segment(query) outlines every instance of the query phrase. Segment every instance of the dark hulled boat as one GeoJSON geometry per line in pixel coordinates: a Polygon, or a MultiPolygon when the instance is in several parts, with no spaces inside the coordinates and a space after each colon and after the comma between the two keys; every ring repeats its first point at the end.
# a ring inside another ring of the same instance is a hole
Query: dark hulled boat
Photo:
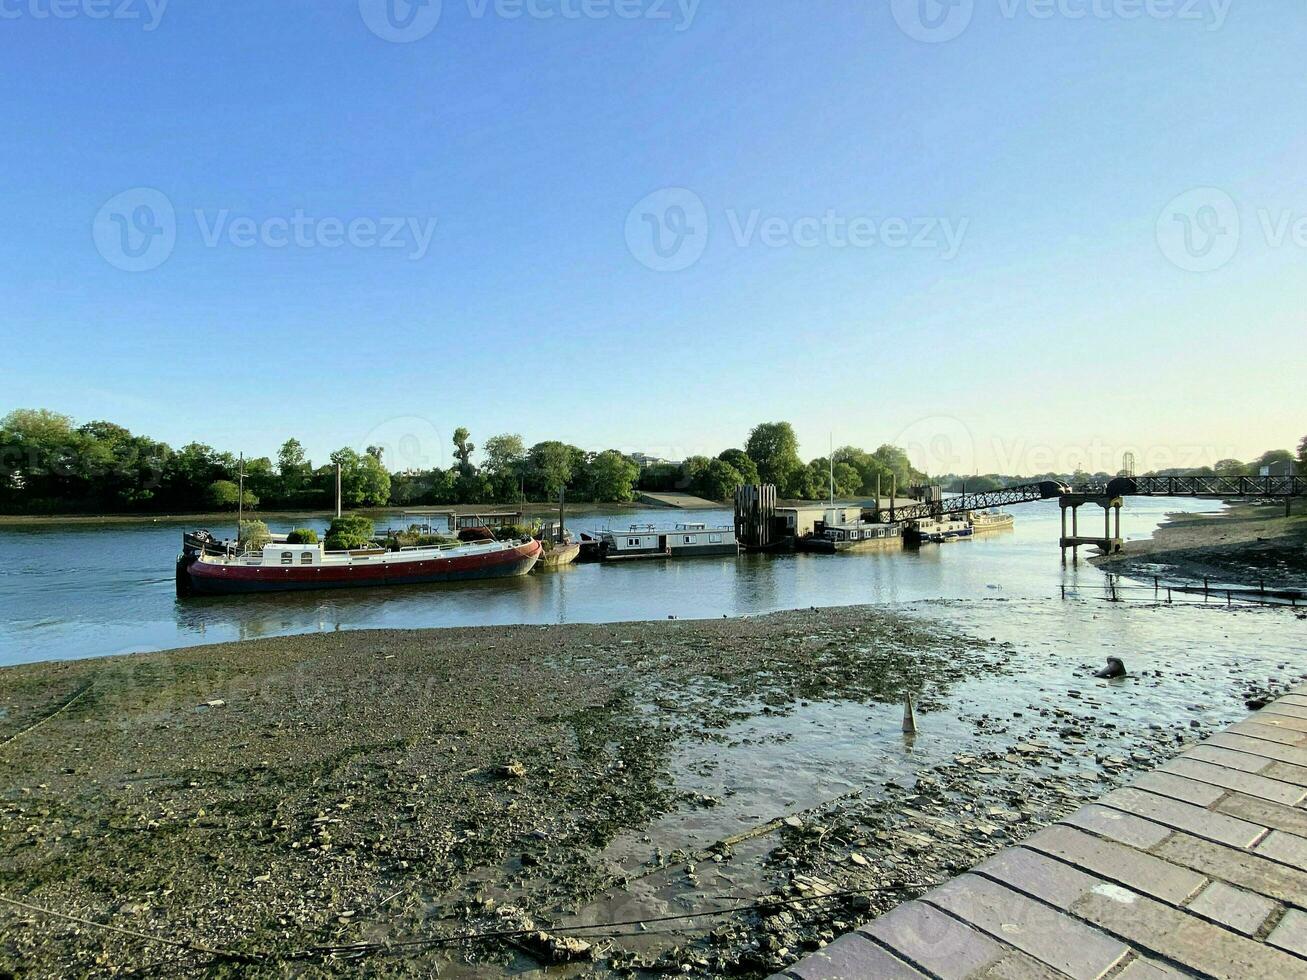
{"type": "Polygon", "coordinates": [[[221,595],[469,581],[529,574],[541,556],[541,544],[536,540],[512,541],[479,540],[448,547],[416,547],[391,550],[380,548],[328,553],[318,544],[269,543],[261,551],[237,555],[232,549],[220,551],[193,535],[187,535],[177,565],[178,594],[221,595]]]}

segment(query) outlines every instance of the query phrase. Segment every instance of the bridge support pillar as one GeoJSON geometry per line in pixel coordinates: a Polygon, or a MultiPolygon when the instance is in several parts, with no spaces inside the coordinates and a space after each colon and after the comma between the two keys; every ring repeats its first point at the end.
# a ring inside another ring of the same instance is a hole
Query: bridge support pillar
{"type": "Polygon", "coordinates": [[[1097,547],[1104,555],[1121,551],[1120,512],[1123,502],[1121,497],[1099,497],[1082,494],[1064,494],[1059,499],[1061,510],[1061,536],[1059,541],[1063,563],[1066,563],[1066,552],[1070,549],[1073,563],[1078,563],[1078,548],[1083,545],[1097,547]],[[1104,516],[1103,536],[1079,535],[1078,509],[1087,502],[1103,508],[1104,516]],[[1066,511],[1071,510],[1071,534],[1067,534],[1066,511]]]}

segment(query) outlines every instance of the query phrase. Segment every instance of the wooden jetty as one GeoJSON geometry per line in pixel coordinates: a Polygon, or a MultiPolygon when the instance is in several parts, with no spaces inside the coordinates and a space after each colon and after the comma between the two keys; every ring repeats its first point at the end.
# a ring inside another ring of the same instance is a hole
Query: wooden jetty
{"type": "Polygon", "coordinates": [[[1307,689],[1306,685],[1161,766],[914,901],[910,901],[800,961],[772,980],[920,980],[1050,978],[1149,980],[1186,977],[1307,979],[1307,689]]]}

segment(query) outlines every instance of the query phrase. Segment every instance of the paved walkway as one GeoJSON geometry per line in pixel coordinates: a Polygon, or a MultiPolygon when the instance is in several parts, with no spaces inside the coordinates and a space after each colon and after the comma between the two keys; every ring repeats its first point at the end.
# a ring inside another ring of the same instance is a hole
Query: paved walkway
{"type": "Polygon", "coordinates": [[[1174,759],[918,899],[904,904],[792,966],[779,977],[804,980],[960,978],[1112,978],[1144,980],[1194,976],[1228,978],[1307,978],[1307,685],[1174,759]]]}

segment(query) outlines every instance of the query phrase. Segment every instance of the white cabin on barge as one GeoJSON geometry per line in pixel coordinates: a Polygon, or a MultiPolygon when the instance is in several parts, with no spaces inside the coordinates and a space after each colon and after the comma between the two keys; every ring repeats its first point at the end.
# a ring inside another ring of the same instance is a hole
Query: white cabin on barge
{"type": "Polygon", "coordinates": [[[606,530],[600,533],[600,554],[604,560],[620,560],[642,558],[679,558],[718,555],[738,555],[739,547],[733,526],[713,527],[700,523],[679,523],[672,529],[659,528],[653,525],[633,525],[626,531],[606,530]]]}

